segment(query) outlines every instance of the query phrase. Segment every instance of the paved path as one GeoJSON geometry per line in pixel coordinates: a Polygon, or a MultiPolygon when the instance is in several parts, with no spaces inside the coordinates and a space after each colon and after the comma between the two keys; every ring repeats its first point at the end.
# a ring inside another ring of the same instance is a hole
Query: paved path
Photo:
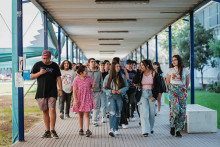
{"type": "Polygon", "coordinates": [[[135,147],[180,147],[220,147],[220,129],[218,133],[198,134],[191,134],[183,133],[183,138],[178,138],[174,137],[169,134],[169,125],[168,121],[169,117],[169,110],[167,105],[162,105],[162,111],[160,115],[156,117],[155,126],[155,130],[154,128],[155,133],[146,138],[141,136],[141,129],[139,125],[138,126],[138,121],[129,123],[129,129],[120,129],[121,135],[117,136],[118,137],[113,138],[108,135],[109,127],[109,123],[101,124],[97,127],[90,126],[90,128],[93,133],[92,137],[88,138],[84,136],[78,136],[79,127],[78,122],[78,118],[76,114],[72,114],[70,119],[61,120],[59,117],[57,120],[56,130],[60,138],[56,140],[57,139],[50,138],[44,139],[40,138],[40,137],[44,131],[44,126],[43,122],[36,126],[25,135],[25,142],[18,142],[13,145],[13,147],[21,146],[34,147],[46,146],[50,147],[55,146],[59,147],[63,146],[90,147],[135,147]]]}

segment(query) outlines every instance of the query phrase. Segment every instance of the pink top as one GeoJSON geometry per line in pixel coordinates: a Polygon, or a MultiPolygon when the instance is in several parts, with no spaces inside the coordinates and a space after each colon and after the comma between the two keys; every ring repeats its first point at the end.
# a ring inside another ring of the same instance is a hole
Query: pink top
{"type": "Polygon", "coordinates": [[[151,74],[147,76],[146,77],[143,73],[142,84],[142,88],[145,89],[152,89],[153,85],[153,78],[152,74],[151,74]]]}
{"type": "Polygon", "coordinates": [[[72,84],[72,88],[73,87],[77,88],[77,92],[76,97],[77,97],[78,105],[76,106],[73,105],[72,109],[70,110],[73,112],[89,112],[96,107],[95,106],[92,90],[91,87],[93,83],[94,83],[92,78],[90,76],[86,76],[84,80],[82,80],[78,75],[74,80],[72,84]]]}

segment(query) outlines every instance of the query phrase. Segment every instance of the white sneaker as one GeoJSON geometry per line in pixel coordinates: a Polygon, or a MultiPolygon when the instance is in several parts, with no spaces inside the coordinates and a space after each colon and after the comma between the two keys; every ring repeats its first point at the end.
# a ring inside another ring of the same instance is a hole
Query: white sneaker
{"type": "Polygon", "coordinates": [[[158,110],[157,115],[160,115],[160,111],[159,112],[158,110]]]}
{"type": "Polygon", "coordinates": [[[96,128],[98,125],[98,123],[96,122],[92,122],[92,123],[96,128]]]}
{"type": "Polygon", "coordinates": [[[122,123],[122,128],[125,129],[129,128],[128,127],[127,125],[123,124],[122,123]]]}
{"type": "Polygon", "coordinates": [[[120,135],[120,132],[119,131],[115,131],[115,135],[120,135]]]}
{"type": "Polygon", "coordinates": [[[130,122],[135,122],[136,119],[134,117],[130,119],[132,121],[130,122]]]}
{"type": "Polygon", "coordinates": [[[106,123],[106,117],[102,117],[102,121],[100,122],[105,123],[106,123]]]}

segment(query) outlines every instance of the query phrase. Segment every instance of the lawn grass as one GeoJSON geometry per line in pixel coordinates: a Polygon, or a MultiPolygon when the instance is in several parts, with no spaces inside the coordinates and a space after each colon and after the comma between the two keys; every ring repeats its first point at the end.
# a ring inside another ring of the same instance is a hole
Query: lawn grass
{"type": "Polygon", "coordinates": [[[6,133],[8,134],[4,133],[6,132],[0,131],[0,147],[7,147],[11,146],[12,134],[13,133],[6,133]]]}
{"type": "MultiPolygon", "coordinates": [[[[195,104],[198,104],[209,108],[215,110],[217,110],[217,115],[218,125],[219,130],[220,128],[220,94],[218,93],[214,93],[206,91],[200,91],[196,90],[195,93],[195,104]]],[[[190,96],[190,90],[188,90],[188,97],[187,104],[190,104],[191,101],[190,96]]],[[[167,93],[165,96],[165,103],[168,104],[169,104],[168,98],[167,97],[167,93]]]]}

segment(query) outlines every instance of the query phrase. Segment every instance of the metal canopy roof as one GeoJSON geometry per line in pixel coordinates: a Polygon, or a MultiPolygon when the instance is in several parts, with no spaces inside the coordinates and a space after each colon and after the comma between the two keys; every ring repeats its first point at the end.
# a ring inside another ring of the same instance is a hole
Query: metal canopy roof
{"type": "MultiPolygon", "coordinates": [[[[82,49],[87,58],[94,57],[97,59],[110,59],[115,56],[122,57],[126,56],[131,51],[135,49],[151,38],[163,29],[174,22],[205,0],[150,0],[149,3],[129,3],[123,2],[111,3],[96,3],[95,0],[37,0],[37,3],[39,3],[65,31],[69,36],[77,45],[81,49],[82,49]],[[113,31],[115,32],[108,32],[113,31]]],[[[38,7],[39,7],[34,0],[31,1],[38,7]]]]}

